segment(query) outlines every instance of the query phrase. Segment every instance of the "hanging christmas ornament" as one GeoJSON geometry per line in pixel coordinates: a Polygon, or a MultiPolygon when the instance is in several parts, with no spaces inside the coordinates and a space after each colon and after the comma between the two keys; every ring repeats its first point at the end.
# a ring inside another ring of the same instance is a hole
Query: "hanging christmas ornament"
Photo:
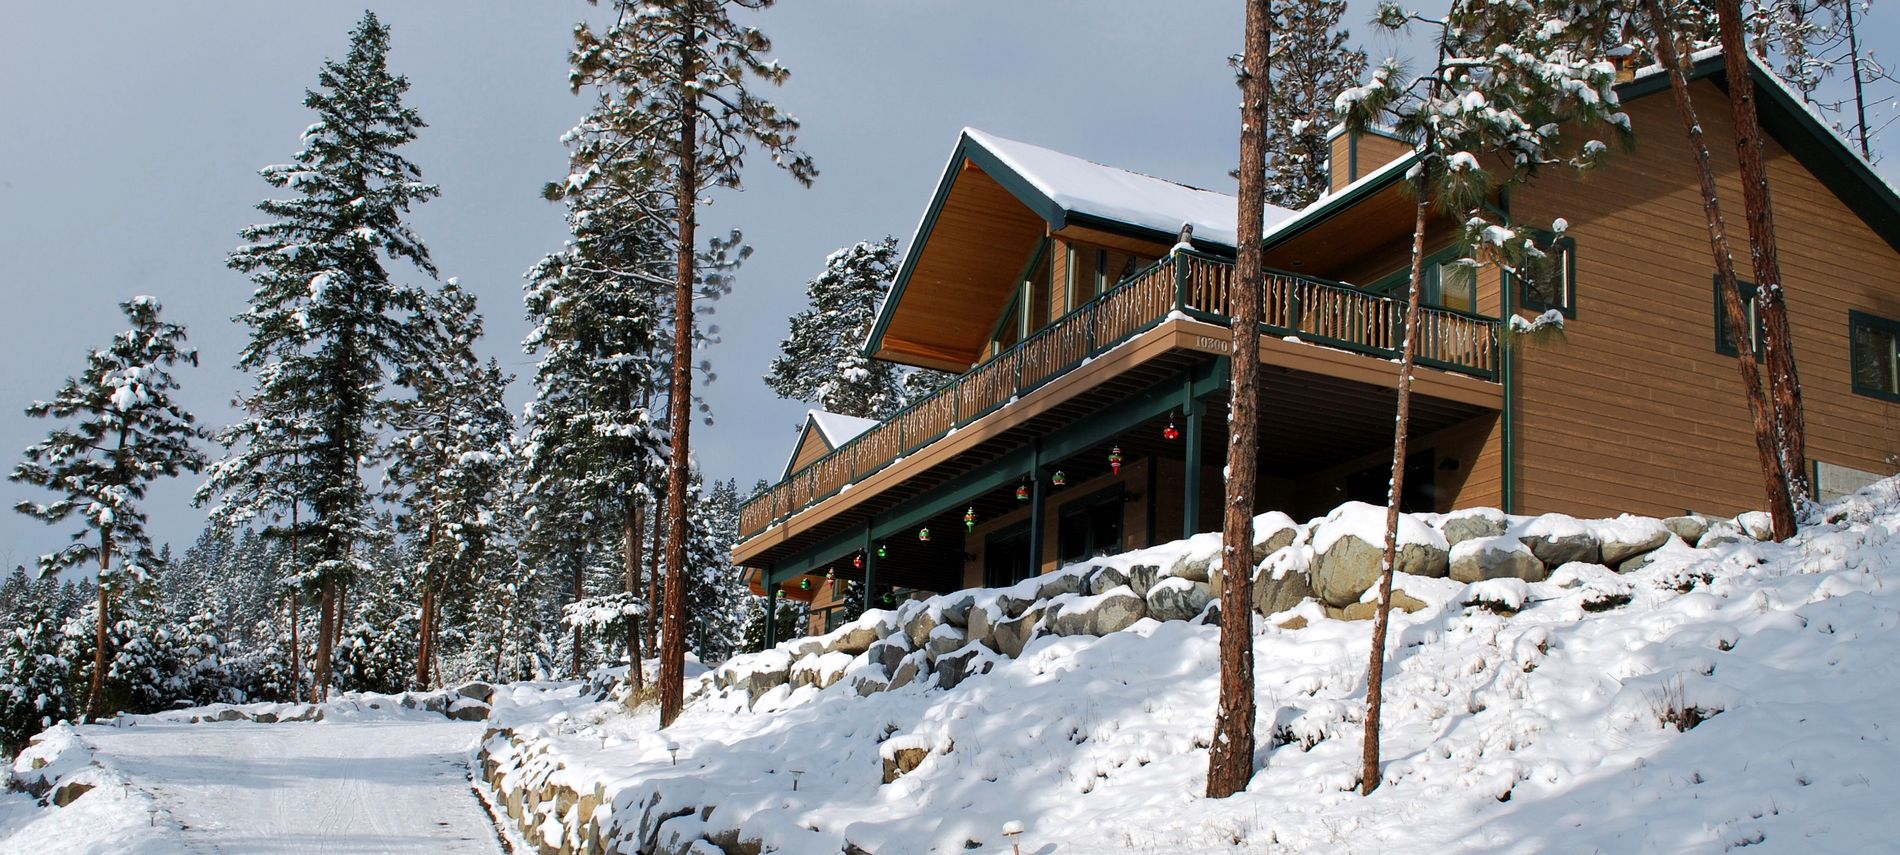
{"type": "Polygon", "coordinates": [[[1016,499],[1020,502],[1027,502],[1030,498],[1030,488],[1026,480],[1016,488],[1015,495],[1016,499]]]}
{"type": "Polygon", "coordinates": [[[967,509],[963,519],[966,526],[966,531],[973,531],[976,521],[976,515],[973,505],[967,509]]]}
{"type": "Polygon", "coordinates": [[[884,543],[880,542],[877,547],[877,557],[882,558],[887,557],[887,548],[884,543]]]}
{"type": "Polygon", "coordinates": [[[853,565],[854,569],[862,569],[864,565],[864,557],[863,553],[855,554],[853,561],[853,565]]]}
{"type": "Polygon", "coordinates": [[[835,582],[835,572],[832,568],[828,568],[825,577],[826,581],[829,583],[835,582]]]}
{"type": "Polygon", "coordinates": [[[1066,472],[1059,470],[1052,475],[1051,482],[1055,487],[1061,487],[1066,486],[1067,482],[1066,472]]]}
{"type": "Polygon", "coordinates": [[[799,585],[801,590],[809,590],[811,587],[811,581],[809,577],[805,577],[800,579],[799,585]]]}
{"type": "Polygon", "coordinates": [[[1164,428],[1163,435],[1166,440],[1174,440],[1179,438],[1180,432],[1175,425],[1171,414],[1169,424],[1164,428]]]}
{"type": "Polygon", "coordinates": [[[928,527],[924,527],[919,529],[917,537],[920,542],[928,542],[930,539],[930,531],[928,527]]]}
{"type": "Polygon", "coordinates": [[[1108,458],[1109,463],[1114,474],[1119,474],[1123,461],[1123,455],[1118,445],[1112,448],[1108,458]]]}

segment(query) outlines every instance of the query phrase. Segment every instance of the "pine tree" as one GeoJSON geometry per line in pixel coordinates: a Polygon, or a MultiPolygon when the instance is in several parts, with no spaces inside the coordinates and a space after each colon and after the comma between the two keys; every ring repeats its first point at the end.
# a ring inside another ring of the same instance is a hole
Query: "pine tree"
{"type": "Polygon", "coordinates": [[[107,634],[112,596],[151,579],[156,561],[141,504],[154,478],[201,471],[206,458],[194,445],[206,435],[171,397],[178,386],[171,369],[181,362],[196,366],[197,352],[184,347],[185,328],[160,320],[160,305],[151,297],[136,297],[120,305],[133,327],[90,355],[83,374],[68,380],[51,402],[36,402],[25,411],[31,416],[69,422],[29,449],[10,478],[54,491],[60,497],[48,503],[20,502],[15,509],[55,525],[78,517],[69,547],[38,558],[43,576],[96,559],[98,567],[94,677],[85,711],[89,720],[103,713],[100,677],[108,666],[107,634]],[[119,567],[111,564],[115,554],[122,559],[119,567]]]}
{"type": "Polygon", "coordinates": [[[27,593],[17,604],[18,611],[8,627],[0,632],[0,754],[15,755],[33,735],[77,712],[65,686],[72,667],[60,654],[60,621],[53,598],[27,593]]]}
{"type": "Polygon", "coordinates": [[[426,248],[404,221],[411,207],[440,194],[397,149],[414,139],[425,123],[401,101],[409,81],[387,70],[389,29],[365,12],[343,61],[327,60],[303,103],[317,115],[292,163],[265,167],[260,174],[274,187],[292,190],[292,198],[266,200],[257,207],[273,219],[241,230],[246,243],[231,254],[228,265],[251,276],[256,285],[242,321],[251,328],[251,339],[240,355],[239,368],[255,373],[257,387],[245,404],[250,417],[223,437],[233,450],[208,487],[245,507],[237,516],[307,509],[308,519],[292,526],[309,557],[302,563],[320,590],[317,691],[328,692],[330,651],[339,627],[336,605],[353,575],[367,569],[358,552],[388,533],[378,527],[363,470],[386,456],[375,426],[386,414],[385,385],[390,371],[428,356],[412,317],[421,307],[423,292],[392,280],[386,262],[406,262],[432,278],[436,273],[426,248]]]}
{"type": "Polygon", "coordinates": [[[493,359],[484,365],[473,352],[483,328],[474,297],[452,279],[433,297],[425,317],[434,328],[427,337],[432,357],[409,368],[403,381],[416,395],[395,405],[395,424],[402,433],[388,474],[391,481],[405,488],[403,527],[415,537],[420,601],[415,686],[422,691],[430,688],[442,597],[467,595],[490,544],[492,530],[496,527],[495,508],[511,448],[512,418],[501,397],[509,380],[493,359]]]}
{"type": "Polygon", "coordinates": [[[909,402],[914,388],[935,389],[949,377],[942,372],[900,368],[896,364],[871,359],[862,349],[897,270],[896,239],[889,237],[873,242],[862,242],[837,250],[827,257],[824,271],[806,284],[809,307],[792,317],[790,331],[764,380],[780,397],[813,403],[825,411],[863,418],[886,418],[909,402]]]}
{"type": "Polygon", "coordinates": [[[1385,547],[1368,667],[1368,701],[1362,757],[1361,791],[1368,795],[1380,785],[1379,740],[1383,671],[1408,435],[1412,380],[1417,358],[1421,276],[1429,215],[1434,203],[1464,226],[1464,239],[1503,264],[1526,257],[1535,233],[1528,227],[1495,222],[1491,201],[1501,189],[1525,181],[1546,167],[1590,168],[1610,147],[1598,134],[1627,139],[1630,119],[1618,109],[1614,68],[1606,58],[1619,41],[1614,4],[1569,0],[1455,0],[1443,18],[1427,18],[1389,3],[1382,6],[1375,24],[1393,33],[1418,23],[1432,29],[1436,57],[1426,73],[1408,76],[1394,59],[1382,64],[1367,84],[1343,92],[1335,103],[1350,133],[1387,121],[1413,142],[1418,161],[1409,174],[1414,188],[1414,230],[1397,395],[1392,476],[1389,486],[1385,547]]]}
{"type": "Polygon", "coordinates": [[[1266,203],[1296,210],[1310,205],[1328,190],[1330,149],[1328,133],[1336,118],[1332,110],[1334,96],[1357,83],[1366,69],[1367,54],[1349,46],[1349,32],[1338,25],[1347,8],[1346,0],[1288,0],[1272,5],[1269,24],[1278,49],[1270,53],[1268,69],[1266,152],[1266,203]]]}
{"type": "Polygon", "coordinates": [[[761,31],[734,22],[732,12],[768,9],[773,0],[675,0],[663,4],[615,0],[616,21],[599,35],[584,25],[577,27],[572,79],[574,87],[610,85],[627,111],[639,118],[633,160],[660,164],[672,181],[671,206],[677,222],[669,238],[678,267],[674,283],[674,347],[669,386],[670,462],[665,512],[668,520],[664,623],[659,684],[662,725],[671,725],[683,702],[685,635],[684,616],[690,445],[695,297],[702,278],[698,272],[697,209],[704,188],[739,188],[745,155],[755,146],[807,185],[817,173],[809,158],[795,149],[797,121],[754,93],[748,80],[782,84],[789,72],[767,57],[772,45],[761,31]]]}

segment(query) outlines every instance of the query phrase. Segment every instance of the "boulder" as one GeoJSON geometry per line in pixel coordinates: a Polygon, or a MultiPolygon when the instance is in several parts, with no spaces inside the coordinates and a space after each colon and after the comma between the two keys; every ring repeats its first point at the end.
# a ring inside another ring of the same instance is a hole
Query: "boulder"
{"type": "Polygon", "coordinates": [[[1306,599],[1316,596],[1305,572],[1292,569],[1287,570],[1280,578],[1273,578],[1273,568],[1264,568],[1257,572],[1254,580],[1253,597],[1254,609],[1264,615],[1271,615],[1293,608],[1306,599]]]}
{"type": "Polygon", "coordinates": [[[786,648],[794,661],[826,652],[827,642],[823,636],[810,636],[780,645],[786,648]]]}
{"type": "Polygon", "coordinates": [[[1263,524],[1257,520],[1252,564],[1256,566],[1268,556],[1293,543],[1297,536],[1298,530],[1291,520],[1279,514],[1278,518],[1285,521],[1284,525],[1277,524],[1278,520],[1263,524]]]}
{"type": "Polygon", "coordinates": [[[900,662],[888,684],[888,690],[894,690],[900,688],[930,674],[930,664],[922,652],[918,651],[908,655],[900,662]]]}
{"type": "Polygon", "coordinates": [[[936,672],[938,684],[941,688],[948,689],[953,688],[969,677],[988,672],[993,665],[994,660],[981,649],[973,647],[960,652],[939,658],[936,663],[936,672]]]}
{"type": "Polygon", "coordinates": [[[1043,576],[1037,590],[1037,598],[1045,600],[1066,594],[1083,592],[1083,576],[1077,572],[1059,572],[1043,576]]]}
{"type": "Polygon", "coordinates": [[[921,649],[925,646],[931,633],[937,626],[937,616],[934,609],[925,608],[917,610],[903,625],[904,633],[913,648],[921,649]]]}
{"type": "Polygon", "coordinates": [[[1129,584],[1130,578],[1127,572],[1115,566],[1094,567],[1088,575],[1088,582],[1087,589],[1089,594],[1098,595],[1123,585],[1129,584]]]}
{"type": "Polygon", "coordinates": [[[1597,532],[1601,553],[1601,564],[1616,566],[1631,558],[1658,548],[1668,541],[1671,533],[1663,524],[1651,519],[1624,516],[1599,526],[1597,532]]]}
{"type": "Polygon", "coordinates": [[[1453,580],[1467,583],[1499,578],[1515,578],[1533,582],[1545,580],[1548,574],[1546,567],[1525,543],[1518,539],[1504,536],[1466,540],[1452,550],[1450,575],[1453,580]]]}
{"type": "Polygon", "coordinates": [[[459,721],[481,721],[486,720],[490,712],[490,705],[471,698],[461,698],[448,707],[445,714],[448,718],[459,721]]]}
{"type": "Polygon", "coordinates": [[[755,702],[776,687],[786,684],[789,678],[791,663],[789,656],[781,655],[755,657],[752,670],[741,677],[739,683],[746,691],[750,702],[755,702]]]}
{"type": "Polygon", "coordinates": [[[974,603],[974,595],[966,592],[949,595],[940,609],[943,622],[956,627],[967,627],[968,615],[974,603]]]}
{"type": "Polygon", "coordinates": [[[1737,516],[1734,521],[1735,525],[1750,538],[1758,541],[1771,542],[1775,539],[1774,535],[1772,517],[1764,511],[1750,511],[1737,516]]]}
{"type": "Polygon", "coordinates": [[[1574,519],[1556,514],[1545,514],[1532,521],[1520,535],[1520,539],[1543,564],[1553,567],[1572,562],[1602,563],[1600,547],[1597,537],[1574,519]]]}
{"type": "Polygon", "coordinates": [[[1144,596],[1160,576],[1160,567],[1156,565],[1137,565],[1130,568],[1128,572],[1128,586],[1139,596],[1144,596]]]}
{"type": "Polygon", "coordinates": [[[269,711],[261,711],[252,716],[252,720],[258,723],[268,724],[278,722],[278,717],[276,713],[269,711]]]}
{"type": "Polygon", "coordinates": [[[1308,625],[1307,619],[1301,615],[1294,615],[1294,616],[1278,624],[1278,628],[1289,630],[1296,630],[1304,628],[1308,625]]]}
{"type": "Polygon", "coordinates": [[[907,744],[903,744],[880,751],[883,767],[883,783],[891,783],[914,769],[929,756],[928,748],[907,744]]]}
{"type": "Polygon", "coordinates": [[[1171,578],[1179,578],[1194,582],[1210,582],[1209,566],[1218,560],[1218,552],[1208,554],[1189,554],[1181,556],[1169,570],[1167,576],[1171,578]]]}
{"type": "Polygon", "coordinates": [[[1695,545],[1701,549],[1710,549],[1727,544],[1740,543],[1746,538],[1746,534],[1731,522],[1721,521],[1709,525],[1695,545]]]}
{"type": "Polygon", "coordinates": [[[494,688],[491,684],[480,681],[471,681],[456,688],[454,692],[462,697],[471,698],[486,703],[492,703],[494,688]]]}
{"type": "Polygon", "coordinates": [[[999,654],[1013,658],[1019,656],[1026,645],[1035,636],[1035,629],[1043,615],[1043,608],[1031,606],[1018,616],[996,624],[992,636],[994,648],[999,654]]]}
{"type": "Polygon", "coordinates": [[[1702,518],[1691,515],[1683,515],[1669,518],[1662,520],[1662,525],[1669,531],[1677,536],[1686,544],[1697,544],[1704,533],[1709,528],[1707,522],[1702,518]]]}
{"type": "MultiPolygon", "coordinates": [[[[1372,544],[1355,535],[1348,534],[1336,538],[1313,562],[1311,583],[1323,603],[1337,607],[1343,607],[1357,601],[1379,578],[1383,556],[1383,544],[1372,544]]],[[[1449,570],[1449,557],[1446,551],[1431,543],[1401,542],[1395,560],[1395,571],[1426,577],[1444,577],[1449,570]]]]}
{"type": "Polygon", "coordinates": [[[993,635],[996,623],[1002,619],[1002,614],[999,608],[986,604],[973,606],[969,611],[967,619],[966,637],[968,641],[982,644],[994,650],[993,635]]]}
{"type": "Polygon", "coordinates": [[[1020,616],[1031,606],[1038,601],[1032,592],[1027,595],[1019,595],[1015,593],[1003,593],[998,596],[997,605],[1003,617],[1010,618],[1020,616]]]}
{"type": "Polygon", "coordinates": [[[938,625],[932,632],[923,647],[927,657],[933,661],[964,646],[967,640],[964,631],[948,624],[938,625]]]}
{"type": "Polygon", "coordinates": [[[860,622],[843,630],[834,637],[828,648],[828,652],[839,652],[855,656],[866,651],[879,640],[876,624],[869,622],[860,622]]]}
{"type": "Polygon", "coordinates": [[[1208,582],[1192,581],[1182,576],[1162,580],[1150,590],[1145,598],[1146,615],[1160,621],[1180,621],[1190,619],[1198,615],[1212,598],[1212,587],[1208,582]]]}
{"type": "Polygon", "coordinates": [[[207,717],[206,721],[223,722],[228,722],[242,720],[249,720],[243,711],[233,708],[220,709],[216,714],[207,717]]]}
{"type": "Polygon", "coordinates": [[[866,652],[870,661],[877,664],[887,680],[895,674],[899,664],[910,652],[907,640],[900,634],[876,643],[866,652]]]}
{"type": "MultiPolygon", "coordinates": [[[[1343,619],[1350,621],[1374,619],[1377,612],[1377,602],[1362,601],[1345,607],[1343,611],[1343,619]]],[[[1392,594],[1392,605],[1394,609],[1407,613],[1414,613],[1426,607],[1426,603],[1401,590],[1394,590],[1392,594]]]]}
{"type": "Polygon", "coordinates": [[[1096,635],[1105,635],[1120,631],[1135,623],[1146,615],[1145,601],[1130,589],[1121,588],[1110,591],[1096,598],[1093,611],[1092,632],[1096,635]]]}
{"type": "Polygon", "coordinates": [[[1440,523],[1440,530],[1451,547],[1464,541],[1481,538],[1498,536],[1504,534],[1505,526],[1501,514],[1487,510],[1459,513],[1448,516],[1440,523]]]}

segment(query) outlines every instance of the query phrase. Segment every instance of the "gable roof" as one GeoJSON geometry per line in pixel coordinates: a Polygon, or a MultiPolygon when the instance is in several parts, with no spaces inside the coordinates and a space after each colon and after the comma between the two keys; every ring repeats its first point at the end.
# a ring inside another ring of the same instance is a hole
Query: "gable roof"
{"type": "MultiPolygon", "coordinates": [[[[1195,244],[1209,248],[1232,249],[1236,239],[1238,200],[1233,196],[1106,165],[1032,144],[1006,139],[972,128],[964,128],[931,200],[911,239],[890,290],[863,347],[867,354],[878,354],[894,311],[917,269],[917,263],[966,164],[982,172],[1055,231],[1071,225],[1080,225],[1165,244],[1175,241],[1183,224],[1193,224],[1195,244]]],[[[1294,215],[1290,210],[1267,205],[1265,218],[1269,227],[1294,215]]]]}
{"type": "Polygon", "coordinates": [[[824,444],[827,452],[838,448],[878,424],[878,420],[862,418],[812,409],[807,412],[806,420],[788,458],[781,480],[791,477],[808,441],[815,437],[824,444]]]}

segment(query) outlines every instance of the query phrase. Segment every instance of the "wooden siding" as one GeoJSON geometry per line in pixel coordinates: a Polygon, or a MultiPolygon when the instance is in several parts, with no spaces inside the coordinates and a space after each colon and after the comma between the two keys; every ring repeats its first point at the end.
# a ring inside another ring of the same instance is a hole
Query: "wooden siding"
{"type": "Polygon", "coordinates": [[[1411,151],[1411,147],[1405,143],[1379,133],[1353,134],[1339,133],[1329,140],[1329,190],[1335,192],[1411,151]],[[1354,147],[1358,150],[1354,158],[1354,147]]]}
{"type": "Polygon", "coordinates": [[[807,428],[802,431],[799,443],[794,452],[789,472],[797,472],[812,464],[833,449],[817,428],[808,422],[807,428]]]}
{"type": "MultiPolygon", "coordinates": [[[[1557,341],[1519,344],[1516,437],[1520,511],[1584,514],[1705,512],[1729,514],[1762,506],[1762,486],[1749,420],[1734,360],[1714,352],[1712,266],[1692,158],[1667,91],[1628,105],[1638,139],[1637,153],[1616,155],[1594,174],[1553,178],[1514,194],[1511,213],[1522,223],[1543,224],[1564,216],[1577,243],[1577,315],[1557,341]]],[[[1900,255],[1772,139],[1766,149],[1780,254],[1805,403],[1811,459],[1891,475],[1900,446],[1900,406],[1851,392],[1846,322],[1849,309],[1900,318],[1900,255]]],[[[1745,234],[1727,96],[1710,82],[1697,82],[1693,93],[1715,162],[1724,211],[1742,277],[1749,278],[1745,234]]]]}

